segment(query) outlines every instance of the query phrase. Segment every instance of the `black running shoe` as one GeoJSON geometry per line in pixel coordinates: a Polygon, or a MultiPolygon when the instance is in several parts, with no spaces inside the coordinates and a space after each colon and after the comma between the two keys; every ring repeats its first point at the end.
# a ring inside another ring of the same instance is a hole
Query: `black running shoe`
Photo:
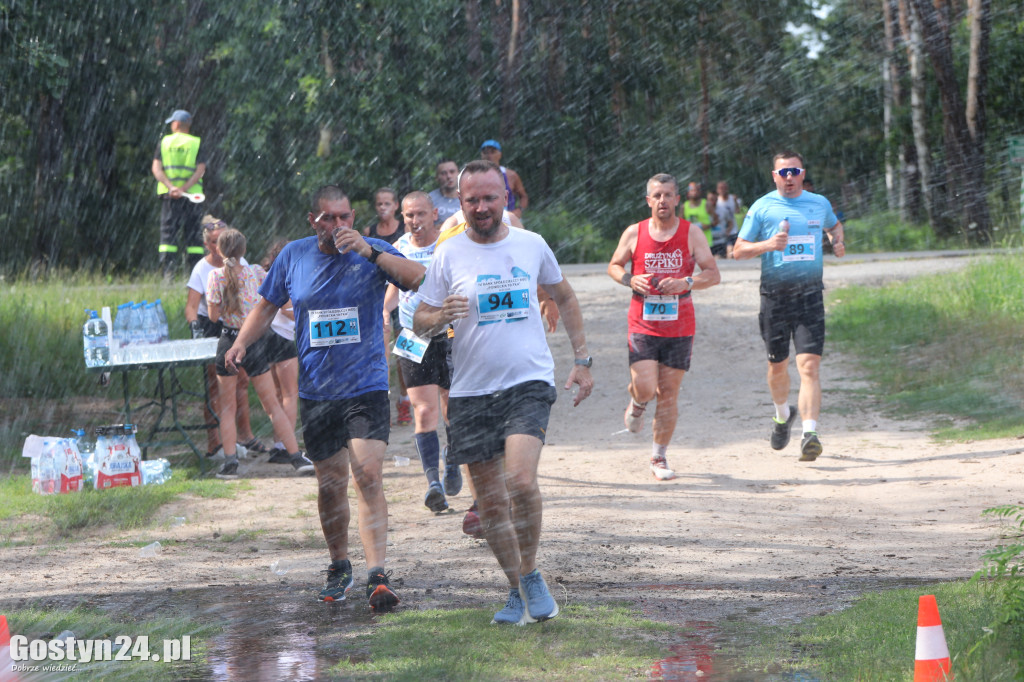
{"type": "Polygon", "coordinates": [[[804,434],[801,445],[801,456],[798,460],[807,462],[814,461],[822,452],[822,445],[818,437],[816,432],[808,432],[804,434]]]}
{"type": "Polygon", "coordinates": [[[291,458],[285,449],[275,447],[270,451],[270,455],[268,459],[268,463],[283,464],[291,464],[291,458]]]}
{"type": "Polygon", "coordinates": [[[237,479],[238,477],[238,467],[239,465],[237,456],[232,456],[224,463],[220,470],[216,475],[216,478],[228,480],[237,479]]]}
{"type": "Polygon", "coordinates": [[[773,417],[773,427],[770,439],[772,449],[777,450],[781,450],[785,448],[790,441],[791,435],[791,428],[797,417],[797,410],[792,406],[790,406],[790,417],[784,422],[780,422],[773,417]]]}
{"type": "Polygon", "coordinates": [[[347,589],[353,585],[354,581],[350,561],[346,559],[342,561],[340,566],[335,567],[334,562],[327,570],[327,579],[325,587],[321,590],[318,596],[318,600],[327,602],[344,601],[347,589]]]}
{"type": "Polygon", "coordinates": [[[367,586],[366,591],[371,610],[380,611],[389,610],[399,603],[400,600],[390,587],[389,582],[391,571],[376,570],[370,575],[367,586]]]}

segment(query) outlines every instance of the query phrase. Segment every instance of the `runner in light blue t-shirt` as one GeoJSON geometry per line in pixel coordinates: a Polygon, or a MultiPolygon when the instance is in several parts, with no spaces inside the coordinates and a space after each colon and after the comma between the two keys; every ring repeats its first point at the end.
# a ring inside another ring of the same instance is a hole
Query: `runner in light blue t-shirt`
{"type": "Polygon", "coordinates": [[[761,304],[759,320],[768,355],[768,384],[776,411],[770,441],[772,449],[781,450],[789,443],[791,427],[796,418],[796,409],[788,404],[790,388],[788,367],[791,338],[795,347],[797,368],[800,376],[799,407],[802,423],[801,461],[814,461],[823,450],[816,431],[821,399],[819,371],[825,336],[822,274],[823,270],[822,235],[828,235],[837,258],[845,254],[843,227],[834,214],[829,201],[823,197],[803,190],[804,163],[799,153],[787,151],[774,156],[772,174],[777,190],[757,200],[746,215],[733,252],[735,259],[761,258],[761,304]]]}

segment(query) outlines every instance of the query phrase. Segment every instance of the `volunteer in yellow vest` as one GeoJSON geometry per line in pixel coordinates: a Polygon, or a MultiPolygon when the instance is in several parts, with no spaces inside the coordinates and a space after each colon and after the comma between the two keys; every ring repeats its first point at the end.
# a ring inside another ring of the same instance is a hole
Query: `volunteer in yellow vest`
{"type": "Polygon", "coordinates": [[[702,196],[701,184],[691,181],[688,185],[686,199],[683,205],[683,217],[689,223],[698,225],[704,233],[710,246],[713,242],[712,233],[712,228],[716,220],[716,216],[714,200],[710,201],[702,196]]]}
{"type": "Polygon", "coordinates": [[[155,153],[152,165],[152,173],[158,182],[157,193],[162,199],[161,206],[159,255],[161,268],[165,275],[171,275],[179,268],[181,253],[185,253],[189,272],[204,255],[200,221],[204,211],[202,203],[195,203],[184,197],[185,193],[203,193],[202,178],[206,170],[206,156],[202,150],[199,138],[190,134],[192,118],[188,111],[176,110],[166,122],[171,126],[172,133],[163,137],[155,153]]]}

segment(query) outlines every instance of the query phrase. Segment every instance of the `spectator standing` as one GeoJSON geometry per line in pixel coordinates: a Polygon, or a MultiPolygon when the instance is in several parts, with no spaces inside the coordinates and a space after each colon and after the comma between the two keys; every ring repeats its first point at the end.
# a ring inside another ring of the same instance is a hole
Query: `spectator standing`
{"type": "Polygon", "coordinates": [[[184,197],[185,193],[203,193],[202,179],[207,169],[206,158],[206,149],[202,146],[200,138],[191,134],[192,115],[186,110],[175,110],[165,122],[171,126],[171,134],[164,136],[156,149],[151,168],[152,174],[157,181],[157,194],[161,198],[160,243],[158,247],[161,269],[165,277],[173,276],[179,266],[181,251],[185,251],[188,270],[203,257],[204,252],[200,230],[200,221],[203,211],[201,206],[184,197]]]}

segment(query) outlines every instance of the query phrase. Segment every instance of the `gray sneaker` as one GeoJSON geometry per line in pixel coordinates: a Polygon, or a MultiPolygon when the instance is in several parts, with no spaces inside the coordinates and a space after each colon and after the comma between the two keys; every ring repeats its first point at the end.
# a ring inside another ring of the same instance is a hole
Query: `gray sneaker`
{"type": "Polygon", "coordinates": [[[512,587],[509,591],[508,599],[504,607],[494,615],[491,624],[508,624],[521,625],[525,624],[524,618],[525,612],[525,607],[518,589],[512,587]]]}
{"type": "Polygon", "coordinates": [[[814,461],[822,452],[822,445],[818,437],[816,432],[808,432],[804,434],[801,445],[801,456],[798,460],[806,462],[814,461]]]}
{"type": "Polygon", "coordinates": [[[554,618],[560,612],[557,603],[551,595],[539,570],[535,569],[531,573],[521,576],[519,590],[521,598],[526,606],[523,620],[527,623],[531,623],[543,621],[554,618]]]}
{"type": "Polygon", "coordinates": [[[773,427],[770,439],[772,449],[777,450],[781,450],[785,448],[790,441],[791,435],[791,428],[797,417],[797,411],[795,407],[790,406],[790,417],[784,422],[780,422],[773,417],[773,427]]]}

